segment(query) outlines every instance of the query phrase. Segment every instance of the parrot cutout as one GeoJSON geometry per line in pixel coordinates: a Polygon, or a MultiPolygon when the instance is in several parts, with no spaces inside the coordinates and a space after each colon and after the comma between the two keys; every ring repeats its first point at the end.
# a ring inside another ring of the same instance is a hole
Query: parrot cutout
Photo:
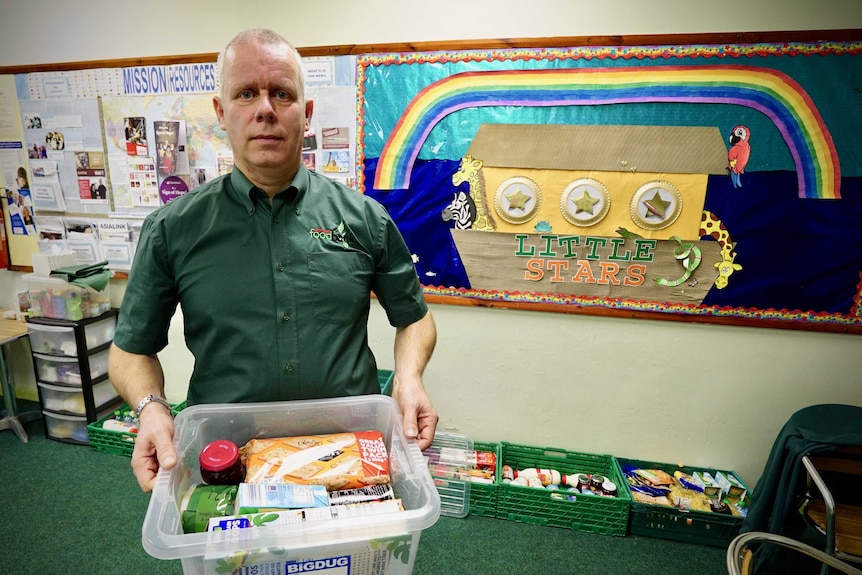
{"type": "Polygon", "coordinates": [[[742,187],[741,177],[748,162],[750,154],[750,129],[746,126],[738,125],[733,128],[729,137],[729,141],[731,146],[728,152],[728,166],[733,186],[738,189],[742,187]]]}

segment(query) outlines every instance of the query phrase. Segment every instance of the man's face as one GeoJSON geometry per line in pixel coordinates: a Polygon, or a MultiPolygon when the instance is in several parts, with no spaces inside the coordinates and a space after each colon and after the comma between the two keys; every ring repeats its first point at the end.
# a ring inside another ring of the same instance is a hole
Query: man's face
{"type": "Polygon", "coordinates": [[[300,93],[299,71],[287,45],[238,44],[232,47],[225,56],[223,72],[224,83],[221,97],[213,98],[214,106],[221,128],[227,132],[233,150],[235,165],[258,186],[286,186],[294,176],[300,164],[303,136],[309,125],[313,109],[312,101],[305,101],[300,93]]]}

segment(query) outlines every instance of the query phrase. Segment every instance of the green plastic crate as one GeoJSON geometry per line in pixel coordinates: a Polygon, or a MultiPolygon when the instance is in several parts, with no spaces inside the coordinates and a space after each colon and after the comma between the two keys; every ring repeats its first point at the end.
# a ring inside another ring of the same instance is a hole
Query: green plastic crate
{"type": "Polygon", "coordinates": [[[470,487],[469,508],[470,514],[492,518],[497,518],[497,512],[499,482],[496,479],[499,475],[500,471],[500,466],[499,461],[500,455],[499,444],[493,443],[474,442],[474,450],[492,452],[496,454],[498,461],[495,473],[495,482],[491,484],[472,482],[470,487]]]}
{"type": "Polygon", "coordinates": [[[622,486],[624,479],[617,460],[613,456],[582,453],[553,448],[535,447],[501,442],[497,468],[508,465],[517,470],[528,468],[541,468],[554,469],[565,475],[571,475],[579,473],[598,474],[608,478],[618,486],[617,497],[570,493],[509,484],[500,484],[498,494],[497,517],[521,522],[617,536],[626,536],[631,498],[629,491],[622,486]]]}
{"type": "MultiPolygon", "coordinates": [[[[738,533],[744,517],[727,515],[704,511],[679,509],[672,507],[639,502],[632,499],[630,518],[630,534],[635,535],[659,538],[718,547],[726,547],[738,533]]],[[[628,465],[636,468],[651,469],[659,469],[672,475],[677,470],[690,474],[695,471],[706,471],[714,475],[717,471],[734,476],[751,492],[736,472],[703,467],[680,466],[673,464],[627,459],[618,459],[622,470],[628,465]]],[[[624,481],[626,490],[631,494],[628,483],[624,481]]]]}
{"type": "MultiPolygon", "coordinates": [[[[117,409],[95,422],[88,424],[87,428],[90,447],[101,452],[131,457],[134,448],[134,444],[136,437],[135,433],[110,430],[104,429],[102,426],[104,422],[113,417],[115,412],[129,409],[129,405],[124,403],[117,409]]],[[[185,408],[185,401],[180,404],[172,406],[172,410],[175,416],[180,411],[185,408]]]]}
{"type": "Polygon", "coordinates": [[[382,370],[378,369],[378,379],[382,395],[392,396],[392,388],[394,377],[394,372],[390,370],[382,370]]]}
{"type": "MultiPolygon", "coordinates": [[[[107,416],[87,426],[90,445],[94,450],[131,457],[133,451],[136,434],[127,432],[122,432],[104,429],[102,425],[107,419],[113,416],[113,412],[107,416]]],[[[390,370],[378,370],[378,379],[382,394],[391,395],[394,372],[390,370]]],[[[172,407],[175,415],[187,407],[187,403],[184,401],[172,407]]],[[[119,409],[128,409],[128,404],[123,404],[119,409]]]]}

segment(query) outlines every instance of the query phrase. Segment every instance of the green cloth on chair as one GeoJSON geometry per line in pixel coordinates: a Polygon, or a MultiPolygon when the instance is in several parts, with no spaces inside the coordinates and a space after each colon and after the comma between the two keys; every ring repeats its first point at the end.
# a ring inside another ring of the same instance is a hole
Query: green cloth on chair
{"type": "Polygon", "coordinates": [[[100,292],[104,290],[113,275],[112,271],[105,269],[108,264],[107,260],[99,263],[71,266],[57,269],[51,271],[51,275],[55,276],[75,285],[86,288],[91,288],[96,291],[100,292]]]}
{"type": "MultiPolygon", "coordinates": [[[[805,492],[806,474],[801,458],[808,453],[831,451],[840,446],[862,445],[862,407],[837,404],[823,404],[805,407],[793,414],[783,427],[774,443],[761,477],[752,493],[750,507],[741,527],[740,532],[763,531],[795,538],[804,530],[804,522],[797,510],[797,505],[805,492]]],[[[774,550],[774,546],[768,546],[757,564],[770,562],[768,550],[774,550]]]]}

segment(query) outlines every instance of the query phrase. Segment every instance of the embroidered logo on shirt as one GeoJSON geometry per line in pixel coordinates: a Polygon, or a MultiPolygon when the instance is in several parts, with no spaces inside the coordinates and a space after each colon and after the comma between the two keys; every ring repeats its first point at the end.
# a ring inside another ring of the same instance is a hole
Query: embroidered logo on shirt
{"type": "Polygon", "coordinates": [[[341,244],[343,247],[348,248],[350,238],[349,234],[345,232],[345,224],[342,222],[338,224],[334,230],[322,228],[313,228],[308,232],[312,238],[336,242],[341,244]]]}

